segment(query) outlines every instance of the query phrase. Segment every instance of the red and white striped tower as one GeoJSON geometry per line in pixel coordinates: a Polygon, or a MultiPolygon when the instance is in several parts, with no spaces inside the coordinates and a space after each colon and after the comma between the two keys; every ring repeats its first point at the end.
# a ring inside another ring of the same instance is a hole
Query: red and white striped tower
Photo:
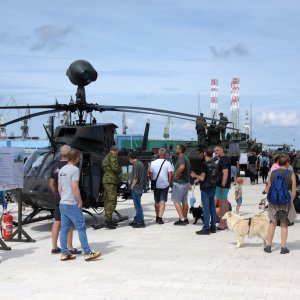
{"type": "Polygon", "coordinates": [[[231,116],[233,124],[235,129],[239,129],[239,106],[240,88],[240,79],[238,78],[233,78],[231,84],[231,116]]]}
{"type": "Polygon", "coordinates": [[[245,123],[244,128],[245,126],[245,132],[249,137],[250,133],[250,123],[249,112],[250,111],[246,110],[245,123]]]}
{"type": "Polygon", "coordinates": [[[216,118],[218,107],[218,79],[211,79],[211,115],[212,119],[214,117],[216,118]]]}

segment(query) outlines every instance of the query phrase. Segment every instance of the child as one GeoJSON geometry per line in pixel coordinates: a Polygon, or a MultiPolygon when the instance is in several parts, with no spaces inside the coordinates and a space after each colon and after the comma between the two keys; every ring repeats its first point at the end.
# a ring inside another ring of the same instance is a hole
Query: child
{"type": "Polygon", "coordinates": [[[239,177],[236,180],[237,186],[236,184],[235,191],[235,198],[237,205],[236,209],[236,213],[239,214],[239,212],[242,202],[242,192],[243,178],[239,177]]]}

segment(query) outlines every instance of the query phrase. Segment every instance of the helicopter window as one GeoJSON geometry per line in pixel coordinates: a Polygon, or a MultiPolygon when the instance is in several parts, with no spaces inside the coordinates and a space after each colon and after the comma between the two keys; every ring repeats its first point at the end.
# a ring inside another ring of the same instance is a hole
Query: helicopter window
{"type": "MultiPolygon", "coordinates": [[[[28,173],[27,171],[27,176],[32,176],[32,177],[36,176],[44,160],[47,155],[47,153],[43,153],[37,152],[38,153],[33,153],[33,154],[26,162],[25,169],[25,171],[27,167],[28,173]]],[[[26,172],[25,173],[26,175],[26,172]]]]}
{"type": "Polygon", "coordinates": [[[44,161],[42,166],[39,172],[39,174],[38,176],[42,178],[50,179],[51,172],[54,164],[57,161],[55,161],[53,153],[50,153],[44,161]]]}
{"type": "Polygon", "coordinates": [[[58,134],[59,137],[68,136],[75,136],[77,129],[75,128],[61,128],[58,134]]]}

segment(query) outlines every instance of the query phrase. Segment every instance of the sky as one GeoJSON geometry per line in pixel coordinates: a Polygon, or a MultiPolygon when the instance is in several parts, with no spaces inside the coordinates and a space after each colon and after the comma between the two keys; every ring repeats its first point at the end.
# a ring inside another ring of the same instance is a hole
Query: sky
{"type": "MultiPolygon", "coordinates": [[[[86,87],[87,102],[100,104],[145,106],[197,114],[199,98],[201,112],[210,116],[210,80],[216,78],[219,82],[219,111],[230,117],[230,91],[232,78],[240,77],[240,128],[244,130],[245,112],[252,104],[253,136],[265,144],[290,144],[300,148],[299,54],[300,50],[300,2],[291,0],[263,1],[218,0],[214,1],[200,0],[92,0],[88,1],[68,0],[39,1],[35,0],[19,1],[11,0],[1,4],[0,33],[0,106],[5,106],[14,98],[19,105],[32,104],[54,104],[56,98],[59,103],[68,103],[77,90],[66,75],[66,70],[73,61],[80,59],[88,60],[98,72],[98,80],[86,87]]],[[[150,137],[161,138],[168,118],[148,115],[137,115],[127,113],[128,134],[142,133],[147,119],[151,119],[150,137]]],[[[169,132],[172,138],[196,139],[195,123],[174,118],[169,132]]],[[[122,132],[122,117],[121,113],[95,113],[98,122],[113,122],[119,126],[118,133],[122,132]]],[[[30,135],[45,137],[42,124],[48,120],[45,116],[30,120],[30,135]]],[[[15,110],[10,112],[0,110],[6,121],[24,113],[15,110]]],[[[19,134],[19,124],[7,127],[7,133],[19,134]]]]}

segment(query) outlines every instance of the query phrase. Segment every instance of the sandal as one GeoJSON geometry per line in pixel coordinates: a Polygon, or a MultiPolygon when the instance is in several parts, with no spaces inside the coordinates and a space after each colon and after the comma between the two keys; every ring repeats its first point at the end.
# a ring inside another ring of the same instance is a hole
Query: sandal
{"type": "Polygon", "coordinates": [[[61,257],[61,261],[66,261],[76,259],[76,256],[71,254],[62,254],[61,257]]]}

